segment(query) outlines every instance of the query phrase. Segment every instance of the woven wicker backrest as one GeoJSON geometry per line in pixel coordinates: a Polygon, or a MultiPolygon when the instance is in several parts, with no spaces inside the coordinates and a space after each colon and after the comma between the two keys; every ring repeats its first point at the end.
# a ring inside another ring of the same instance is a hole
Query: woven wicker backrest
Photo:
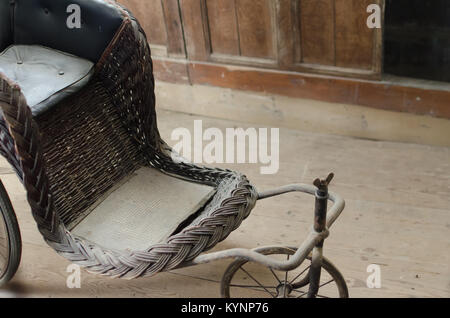
{"type": "MultiPolygon", "coordinates": [[[[161,144],[156,124],[154,89],[154,83],[150,50],[144,34],[137,22],[127,11],[117,5],[125,18],[116,35],[98,63],[92,80],[85,88],[55,106],[51,112],[45,113],[37,118],[33,118],[25,99],[16,85],[3,76],[0,91],[0,105],[4,114],[4,124],[1,133],[6,145],[14,145],[17,150],[15,167],[21,174],[35,218],[45,237],[57,236],[55,227],[62,222],[67,225],[81,217],[89,208],[116,183],[143,164],[149,164],[152,154],[161,144]],[[48,199],[42,198],[43,193],[48,199]]],[[[15,154],[14,148],[10,153],[15,154]]]]}
{"type": "Polygon", "coordinates": [[[94,204],[118,182],[133,172],[144,163],[144,157],[131,137],[123,123],[117,110],[100,82],[92,82],[88,87],[58,105],[55,110],[36,119],[40,130],[46,170],[50,184],[50,189],[54,199],[55,209],[65,225],[70,228],[88,213],[90,208],[94,204]],[[101,104],[103,107],[94,107],[101,104]]]}
{"type": "Polygon", "coordinates": [[[66,226],[70,227],[90,212],[90,208],[115,185],[145,163],[149,162],[144,154],[153,154],[152,147],[159,145],[159,134],[157,130],[154,97],[154,86],[150,53],[146,40],[138,30],[138,25],[131,17],[121,28],[104,60],[97,66],[94,78],[89,85],[78,94],[62,102],[56,111],[36,119],[41,130],[44,152],[44,157],[54,199],[55,209],[66,226]]]}

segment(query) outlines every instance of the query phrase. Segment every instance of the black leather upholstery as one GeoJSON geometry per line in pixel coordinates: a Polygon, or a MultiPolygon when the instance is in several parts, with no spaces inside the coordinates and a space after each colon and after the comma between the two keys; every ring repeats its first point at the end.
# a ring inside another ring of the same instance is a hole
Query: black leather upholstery
{"type": "MultiPolygon", "coordinates": [[[[14,44],[21,44],[30,45],[35,44],[52,48],[78,56],[96,63],[114,36],[123,21],[123,16],[121,11],[114,6],[103,0],[14,0],[14,44]],[[80,29],[69,29],[67,26],[67,19],[71,13],[67,13],[67,7],[71,4],[76,4],[80,6],[81,10],[81,20],[82,24],[80,29]]],[[[6,2],[9,6],[9,0],[0,0],[2,3],[2,10],[6,2]]]]}
{"type": "Polygon", "coordinates": [[[0,54],[0,72],[19,85],[26,100],[29,107],[31,108],[33,116],[38,116],[50,109],[60,101],[78,91],[88,83],[93,73],[93,64],[91,61],[52,49],[34,45],[12,45],[0,54]]]}
{"type": "Polygon", "coordinates": [[[12,44],[13,40],[12,41],[13,35],[11,28],[11,23],[10,12],[11,8],[9,0],[0,0],[0,52],[4,50],[7,47],[12,44]]]}
{"type": "Polygon", "coordinates": [[[124,13],[116,6],[105,0],[0,0],[0,71],[20,85],[34,116],[47,112],[60,101],[80,89],[88,83],[94,71],[93,65],[97,63],[116,34],[124,19],[124,13]],[[67,21],[72,12],[67,12],[68,6],[76,4],[81,8],[81,28],[68,28],[67,21]]]}

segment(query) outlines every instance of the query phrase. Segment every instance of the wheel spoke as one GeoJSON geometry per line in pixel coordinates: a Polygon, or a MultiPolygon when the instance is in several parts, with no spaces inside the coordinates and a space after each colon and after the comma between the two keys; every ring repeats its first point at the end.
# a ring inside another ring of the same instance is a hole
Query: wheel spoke
{"type": "Polygon", "coordinates": [[[297,297],[297,298],[301,298],[307,294],[309,292],[305,292],[301,290],[293,290],[300,293],[302,293],[298,296],[297,297]]]}
{"type": "Polygon", "coordinates": [[[273,270],[273,269],[269,267],[269,269],[272,273],[274,277],[275,277],[279,284],[281,284],[281,282],[277,275],[276,274],[273,270]]]}
{"type": "Polygon", "coordinates": [[[319,286],[319,288],[324,286],[334,281],[334,278],[330,280],[325,283],[323,283],[323,284],[319,286]]]}
{"type": "MultiPolygon", "coordinates": [[[[297,295],[297,298],[301,298],[307,294],[309,292],[307,292],[300,290],[292,290],[301,293],[298,297],[297,295]]],[[[318,294],[317,293],[316,297],[325,298],[330,298],[330,297],[318,294]]]]}
{"type": "Polygon", "coordinates": [[[241,266],[240,269],[245,273],[252,279],[261,287],[269,294],[271,295],[271,297],[275,298],[275,296],[268,290],[257,280],[241,266]]]}
{"type": "MultiPolygon", "coordinates": [[[[303,290],[293,289],[293,291],[300,293],[302,293],[296,298],[301,298],[309,292],[304,292],[303,290]]],[[[320,285],[319,288],[324,286],[334,281],[334,279],[332,279],[320,285]]],[[[328,296],[324,296],[324,295],[317,294],[316,297],[325,298],[329,298],[328,296]]]]}
{"type": "Polygon", "coordinates": [[[297,278],[299,278],[303,273],[309,269],[311,265],[310,265],[306,268],[292,280],[288,283],[293,284],[297,278]]]}
{"type": "Polygon", "coordinates": [[[230,287],[247,288],[265,288],[270,289],[268,288],[276,289],[276,286],[268,286],[252,285],[246,285],[234,284],[230,284],[230,287]]]}
{"type": "MultiPolygon", "coordinates": [[[[254,291],[266,293],[266,291],[259,286],[255,285],[256,286],[246,285],[242,285],[230,284],[230,287],[232,287],[246,289],[252,290],[254,291]]],[[[276,291],[276,287],[264,286],[266,288],[275,289],[276,291]]]]}

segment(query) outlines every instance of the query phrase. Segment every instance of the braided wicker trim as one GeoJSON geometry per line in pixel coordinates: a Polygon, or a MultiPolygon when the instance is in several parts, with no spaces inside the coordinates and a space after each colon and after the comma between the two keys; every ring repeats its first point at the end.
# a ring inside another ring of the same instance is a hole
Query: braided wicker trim
{"type": "Polygon", "coordinates": [[[216,186],[219,195],[208,205],[197,219],[179,233],[168,238],[166,242],[154,245],[143,251],[112,251],[73,235],[66,229],[55,208],[46,170],[39,130],[20,88],[0,74],[0,106],[3,111],[5,122],[0,119],[1,154],[6,156],[22,178],[27,193],[27,197],[39,230],[49,245],[65,258],[87,268],[89,272],[115,277],[131,278],[150,275],[173,269],[190,260],[209,249],[228,236],[248,216],[256,201],[256,191],[244,175],[227,170],[195,166],[187,163],[176,163],[171,159],[172,151],[160,138],[156,123],[154,88],[150,51],[144,33],[131,14],[126,20],[106,60],[97,71],[96,77],[100,78],[113,103],[119,111],[124,125],[149,164],[161,171],[194,181],[216,186]]]}

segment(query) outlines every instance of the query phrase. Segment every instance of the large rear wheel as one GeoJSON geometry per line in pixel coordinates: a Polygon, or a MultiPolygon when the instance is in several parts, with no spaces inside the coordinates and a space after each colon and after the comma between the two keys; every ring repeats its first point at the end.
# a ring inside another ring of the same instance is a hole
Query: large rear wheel
{"type": "Polygon", "coordinates": [[[9,197],[3,184],[0,179],[0,287],[7,283],[13,277],[17,270],[20,263],[22,245],[21,244],[21,238],[18,223],[9,197]]]}

